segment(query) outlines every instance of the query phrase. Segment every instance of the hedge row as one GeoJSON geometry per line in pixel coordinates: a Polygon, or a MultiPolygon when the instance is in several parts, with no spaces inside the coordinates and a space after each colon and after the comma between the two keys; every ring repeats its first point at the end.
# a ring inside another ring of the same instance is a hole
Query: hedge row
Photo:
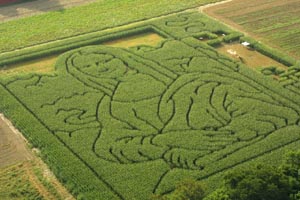
{"type": "Polygon", "coordinates": [[[225,36],[223,39],[224,42],[229,43],[235,41],[237,41],[243,36],[245,35],[239,32],[234,32],[230,34],[225,36]]]}

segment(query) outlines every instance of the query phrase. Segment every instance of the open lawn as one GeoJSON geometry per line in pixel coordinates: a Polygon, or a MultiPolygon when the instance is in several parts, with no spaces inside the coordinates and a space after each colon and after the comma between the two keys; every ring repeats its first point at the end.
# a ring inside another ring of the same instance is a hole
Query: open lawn
{"type": "MultiPolygon", "coordinates": [[[[78,199],[117,199],[121,200],[148,199],[154,194],[163,194],[172,192],[177,182],[189,178],[204,181],[211,190],[218,186],[220,176],[228,170],[245,167],[261,162],[275,164],[279,162],[285,151],[300,148],[300,95],[296,92],[287,89],[280,82],[264,76],[241,62],[235,61],[224,55],[208,44],[230,40],[239,35],[227,27],[197,12],[186,12],[145,22],[129,30],[89,36],[84,39],[73,38],[66,42],[60,41],[60,46],[40,46],[33,49],[21,50],[0,62],[7,64],[24,61],[63,52],[58,58],[53,73],[26,72],[14,74],[10,76],[0,76],[0,111],[5,113],[30,141],[33,146],[41,150],[42,156],[59,179],[78,199]],[[141,33],[161,35],[164,39],[152,46],[136,42],[135,46],[114,47],[100,44],[118,39],[125,40],[141,33]]],[[[264,48],[264,54],[272,54],[264,48]]],[[[297,65],[290,69],[298,70],[297,65]]]]}

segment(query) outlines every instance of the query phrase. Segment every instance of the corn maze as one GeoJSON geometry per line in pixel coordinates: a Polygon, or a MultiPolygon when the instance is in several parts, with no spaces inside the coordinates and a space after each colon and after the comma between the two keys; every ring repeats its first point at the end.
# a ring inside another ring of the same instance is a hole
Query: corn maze
{"type": "Polygon", "coordinates": [[[42,149],[53,170],[73,193],[84,199],[147,199],[153,194],[163,194],[171,192],[178,181],[187,178],[202,180],[257,158],[263,158],[266,154],[281,149],[287,148],[300,142],[300,95],[292,91],[285,89],[279,82],[269,79],[239,63],[233,61],[203,42],[195,38],[202,34],[232,33],[227,28],[197,13],[185,13],[152,22],[152,26],[170,36],[157,47],[152,47],[143,45],[126,49],[100,45],[86,46],[66,52],[58,58],[55,74],[27,74],[1,79],[0,94],[7,98],[0,109],[9,115],[32,143],[42,149]],[[18,110],[13,113],[12,108],[18,110]]]}

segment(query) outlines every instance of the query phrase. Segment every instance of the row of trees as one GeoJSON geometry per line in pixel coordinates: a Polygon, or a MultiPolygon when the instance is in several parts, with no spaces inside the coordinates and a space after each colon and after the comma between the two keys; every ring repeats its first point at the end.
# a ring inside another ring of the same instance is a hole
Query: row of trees
{"type": "Polygon", "coordinates": [[[173,193],[166,195],[153,197],[153,199],[160,200],[300,200],[300,151],[296,152],[289,152],[280,166],[258,165],[250,168],[234,170],[228,173],[224,177],[223,183],[220,188],[209,194],[206,193],[205,188],[200,182],[189,180],[184,181],[178,185],[173,193]]]}

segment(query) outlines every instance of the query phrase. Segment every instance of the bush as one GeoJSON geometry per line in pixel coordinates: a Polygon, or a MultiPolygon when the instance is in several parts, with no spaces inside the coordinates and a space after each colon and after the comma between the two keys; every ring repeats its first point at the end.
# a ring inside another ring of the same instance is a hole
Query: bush
{"type": "Polygon", "coordinates": [[[243,34],[238,32],[234,32],[230,34],[225,36],[223,39],[224,42],[228,43],[239,40],[241,36],[242,38],[243,34]]]}
{"type": "Polygon", "coordinates": [[[206,32],[202,32],[199,34],[197,34],[193,37],[197,38],[201,38],[200,37],[207,39],[216,39],[219,37],[215,34],[210,32],[204,31],[206,32]]]}
{"type": "Polygon", "coordinates": [[[205,191],[203,186],[200,182],[192,180],[184,180],[176,186],[176,188],[173,193],[172,193],[168,195],[162,195],[164,196],[157,195],[152,197],[153,200],[202,200],[205,196],[205,191]]]}
{"type": "Polygon", "coordinates": [[[206,200],[231,200],[231,199],[225,188],[220,188],[222,189],[218,189],[203,199],[206,200]]]}
{"type": "Polygon", "coordinates": [[[289,180],[288,176],[282,174],[279,170],[274,167],[267,167],[258,166],[256,167],[241,171],[235,171],[230,173],[225,176],[225,187],[231,199],[244,200],[289,200],[290,189],[289,180]]]}
{"type": "Polygon", "coordinates": [[[218,39],[214,39],[207,42],[207,44],[211,46],[216,47],[220,45],[221,45],[222,41],[221,39],[217,38],[218,39]]]}
{"type": "Polygon", "coordinates": [[[284,73],[285,71],[286,70],[279,69],[275,66],[271,66],[269,67],[264,68],[260,71],[265,75],[273,75],[277,76],[284,73]]]}
{"type": "Polygon", "coordinates": [[[291,185],[292,194],[290,195],[292,196],[291,199],[294,200],[299,200],[300,198],[300,151],[296,151],[298,152],[289,152],[286,156],[284,162],[281,166],[280,168],[285,175],[289,177],[291,185]]]}

